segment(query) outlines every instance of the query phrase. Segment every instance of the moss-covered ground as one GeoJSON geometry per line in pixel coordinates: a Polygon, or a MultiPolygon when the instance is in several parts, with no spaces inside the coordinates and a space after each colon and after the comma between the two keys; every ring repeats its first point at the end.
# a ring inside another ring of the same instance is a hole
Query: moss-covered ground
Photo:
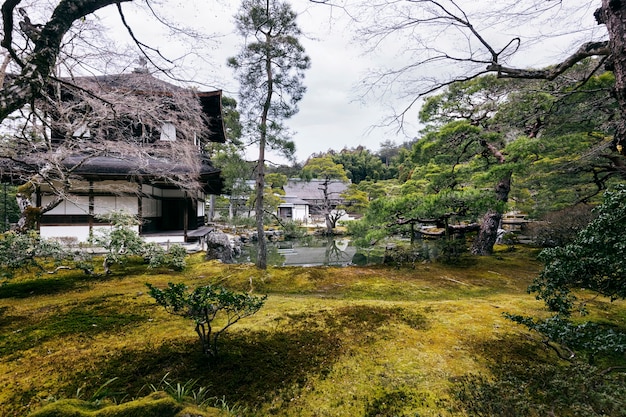
{"type": "MultiPolygon", "coordinates": [[[[251,265],[226,265],[204,261],[201,254],[191,257],[186,271],[149,270],[137,263],[114,269],[113,275],[89,277],[72,270],[44,276],[20,275],[0,287],[0,416],[22,416],[56,400],[101,398],[116,404],[147,396],[165,378],[171,386],[193,384],[194,390],[202,387],[236,416],[467,416],[461,401],[471,374],[491,381],[508,365],[528,368],[555,363],[557,358],[531,333],[504,318],[502,312],[546,317],[544,305],[526,292],[527,285],[541,268],[532,249],[522,249],[469,260],[453,267],[430,262],[411,268],[359,267],[272,268],[260,272],[251,265]],[[270,296],[260,312],[230,328],[220,342],[221,356],[213,361],[203,356],[191,322],[163,311],[146,292],[145,282],[164,287],[169,282],[184,282],[191,287],[216,282],[231,288],[270,296]]],[[[624,304],[595,298],[591,306],[594,316],[623,327],[626,319],[624,304]]]]}

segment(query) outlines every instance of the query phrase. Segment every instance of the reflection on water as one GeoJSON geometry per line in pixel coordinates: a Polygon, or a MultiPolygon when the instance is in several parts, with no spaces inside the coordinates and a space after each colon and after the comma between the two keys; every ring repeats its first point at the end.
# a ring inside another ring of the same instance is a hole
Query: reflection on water
{"type": "MultiPolygon", "coordinates": [[[[350,239],[332,237],[324,238],[308,236],[302,239],[277,242],[267,242],[267,264],[278,266],[302,266],[325,265],[345,265],[351,263],[353,257],[356,252],[356,248],[350,244],[350,239]]],[[[242,254],[234,259],[239,263],[256,263],[257,251],[256,244],[246,244],[242,249],[242,254]]]]}

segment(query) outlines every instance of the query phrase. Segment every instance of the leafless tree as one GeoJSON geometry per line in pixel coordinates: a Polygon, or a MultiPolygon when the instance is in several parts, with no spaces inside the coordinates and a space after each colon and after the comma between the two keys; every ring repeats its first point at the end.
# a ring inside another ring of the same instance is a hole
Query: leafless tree
{"type": "MultiPolygon", "coordinates": [[[[26,0],[7,0],[2,3],[2,47],[4,55],[0,96],[0,119],[3,123],[0,144],[0,169],[3,178],[9,177],[23,184],[17,198],[23,213],[20,226],[28,226],[28,218],[49,211],[61,202],[72,198],[69,191],[84,179],[82,175],[100,156],[127,163],[138,176],[147,174],[191,191],[196,190],[202,162],[198,155],[198,145],[203,142],[201,135],[207,130],[200,103],[193,92],[159,80],[148,73],[148,67],[164,72],[159,65],[164,62],[172,64],[155,49],[141,42],[127,23],[120,4],[132,0],[63,0],[45,3],[26,0]],[[124,77],[92,75],[112,72],[117,73],[136,58],[130,58],[127,50],[107,40],[106,33],[92,14],[104,6],[116,5],[121,19],[141,56],[139,68],[124,77]],[[41,207],[31,207],[30,192],[42,184],[56,196],[41,207]],[[175,126],[175,140],[159,140],[165,125],[175,126]]],[[[168,22],[162,21],[168,29],[174,28],[168,22]]],[[[117,192],[137,192],[133,189],[117,192]]]]}
{"type": "MultiPolygon", "coordinates": [[[[385,53],[390,64],[369,74],[365,82],[367,93],[402,99],[405,103],[394,116],[394,120],[403,124],[409,109],[418,105],[422,98],[455,82],[467,80],[489,73],[495,73],[501,77],[551,80],[561,76],[578,62],[590,57],[602,57],[600,62],[616,74],[615,92],[622,110],[622,118],[618,123],[614,146],[622,152],[626,151],[623,146],[626,136],[626,57],[624,51],[626,19],[626,3],[607,0],[592,2],[577,0],[565,2],[560,0],[506,0],[493,3],[482,0],[470,2],[450,0],[376,0],[358,5],[358,38],[366,44],[370,53],[385,53]],[[546,59],[554,59],[553,64],[545,65],[546,59]]],[[[589,73],[581,75],[581,81],[588,77],[589,73]]]]}

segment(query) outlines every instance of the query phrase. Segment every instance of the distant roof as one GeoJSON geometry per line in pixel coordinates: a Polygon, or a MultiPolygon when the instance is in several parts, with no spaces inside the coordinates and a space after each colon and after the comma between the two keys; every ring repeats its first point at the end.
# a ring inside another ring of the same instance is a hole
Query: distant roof
{"type": "Polygon", "coordinates": [[[284,203],[281,203],[280,206],[289,205],[306,205],[309,203],[308,202],[304,200],[297,197],[283,196],[282,198],[284,201],[284,203]]]}
{"type": "MultiPolygon", "coordinates": [[[[305,200],[319,200],[324,198],[323,193],[321,189],[323,180],[317,179],[313,179],[309,181],[297,179],[289,179],[287,183],[283,188],[285,192],[285,197],[296,197],[305,200]]],[[[328,186],[328,190],[331,199],[336,199],[340,198],[340,194],[346,191],[350,183],[337,180],[331,180],[328,186]]]]}
{"type": "Polygon", "coordinates": [[[106,75],[90,76],[72,77],[70,81],[77,85],[91,88],[110,89],[123,89],[138,93],[142,92],[153,93],[171,93],[185,90],[184,88],[159,79],[147,72],[136,71],[131,73],[111,74],[106,75]]]}

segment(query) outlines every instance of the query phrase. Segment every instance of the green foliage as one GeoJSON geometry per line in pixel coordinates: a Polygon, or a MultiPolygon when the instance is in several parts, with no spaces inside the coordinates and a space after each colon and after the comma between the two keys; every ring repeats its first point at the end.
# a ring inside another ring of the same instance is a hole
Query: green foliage
{"type": "Polygon", "coordinates": [[[607,157],[606,149],[610,142],[610,138],[599,135],[592,135],[584,133],[576,133],[558,136],[543,136],[539,138],[520,137],[506,146],[506,151],[515,162],[513,166],[513,180],[516,186],[512,188],[511,196],[516,202],[516,208],[529,213],[532,217],[539,218],[550,212],[563,210],[582,202],[595,203],[598,198],[594,197],[600,190],[598,186],[603,187],[613,181],[609,176],[597,177],[598,166],[604,165],[607,157]]]}
{"type": "Polygon", "coordinates": [[[243,318],[253,315],[263,306],[267,296],[259,297],[246,293],[237,293],[224,287],[209,285],[197,287],[190,292],[185,284],[177,284],[169,283],[167,288],[162,290],[147,283],[146,285],[149,289],[149,295],[153,297],[157,303],[166,309],[169,313],[182,316],[193,321],[202,346],[203,353],[210,357],[216,357],[218,353],[218,338],[225,330],[243,318]],[[213,322],[219,313],[224,316],[225,322],[224,326],[218,330],[213,330],[213,322]]]}
{"type": "MultiPolygon", "coordinates": [[[[538,320],[517,315],[507,315],[508,318],[542,335],[548,345],[563,359],[573,360],[577,354],[585,356],[590,364],[601,358],[605,364],[607,359],[623,357],[626,350],[626,334],[615,329],[590,322],[578,324],[572,323],[569,319],[577,299],[572,290],[584,289],[593,291],[609,297],[613,300],[626,297],[626,290],[624,285],[626,266],[623,254],[625,247],[624,231],[626,227],[626,186],[621,185],[605,193],[603,203],[594,210],[596,217],[585,228],[581,230],[573,241],[563,246],[543,250],[538,258],[545,263],[544,269],[529,287],[529,291],[537,293],[537,298],[543,300],[550,310],[557,312],[556,316],[546,319],[538,320]]],[[[586,307],[583,302],[578,308],[581,313],[586,314],[586,307]]]]}
{"type": "Polygon", "coordinates": [[[37,232],[32,231],[23,234],[12,232],[7,232],[0,235],[0,278],[10,279],[18,269],[22,269],[27,271],[32,270],[39,272],[53,272],[58,268],[70,269],[72,266],[76,266],[88,272],[92,269],[88,264],[88,255],[79,253],[74,254],[65,249],[62,245],[55,241],[41,238],[37,232]]]}
{"type": "Polygon", "coordinates": [[[626,250],[626,185],[620,185],[604,193],[604,201],[595,211],[596,218],[580,232],[574,242],[562,247],[543,249],[539,259],[545,263],[544,269],[529,288],[529,291],[537,293],[537,298],[543,300],[550,310],[566,315],[570,314],[577,297],[570,290],[582,288],[596,292],[614,299],[626,297],[626,258],[624,254],[626,250]]]}
{"type": "Polygon", "coordinates": [[[465,238],[457,237],[453,237],[448,239],[439,239],[435,242],[439,252],[438,259],[445,263],[452,264],[460,263],[462,255],[468,252],[467,243],[465,238]]]}
{"type": "MultiPolygon", "coordinates": [[[[121,264],[128,259],[129,256],[143,256],[144,241],[133,228],[139,225],[139,221],[132,215],[122,212],[112,212],[99,218],[112,224],[109,229],[103,230],[93,239],[94,243],[106,250],[103,263],[104,269],[107,274],[111,273],[110,268],[112,264],[121,264]]],[[[149,247],[150,252],[154,252],[154,246],[149,247]]]]}
{"type": "Polygon", "coordinates": [[[491,193],[480,190],[468,189],[456,191],[447,191],[434,194],[422,195],[418,193],[401,195],[396,197],[381,198],[370,202],[365,216],[354,225],[349,225],[349,231],[355,235],[362,243],[375,241],[394,234],[408,235],[417,225],[427,221],[434,221],[444,228],[446,224],[454,224],[474,219],[488,207],[499,207],[499,203],[495,202],[491,193]]]}
{"type": "Polygon", "coordinates": [[[16,189],[12,186],[7,186],[7,184],[0,184],[0,231],[5,232],[9,230],[11,224],[17,222],[20,216],[20,211],[16,201],[16,189]]]}
{"type": "MultiPolygon", "coordinates": [[[[529,329],[537,332],[568,351],[570,360],[574,358],[574,352],[580,352],[592,365],[599,356],[610,356],[617,358],[623,356],[626,351],[626,334],[609,327],[592,322],[587,322],[576,324],[558,315],[544,320],[538,320],[517,315],[506,314],[505,316],[511,320],[525,326],[529,329]]],[[[558,351],[560,357],[564,357],[561,351],[558,351]]]]}
{"type": "Polygon", "coordinates": [[[186,263],[187,251],[181,244],[175,244],[170,246],[169,250],[167,252],[168,258],[167,256],[166,261],[164,264],[169,266],[176,271],[181,271],[186,268],[186,263]]]}
{"type": "Polygon", "coordinates": [[[457,407],[468,416],[484,417],[501,416],[530,417],[545,415],[597,417],[626,417],[626,386],[623,374],[602,374],[601,370],[589,365],[579,364],[564,366],[539,363],[530,363],[508,362],[498,367],[494,367],[492,377],[474,374],[469,374],[455,380],[452,391],[457,407]]]}
{"type": "Polygon", "coordinates": [[[395,246],[386,248],[384,253],[383,264],[394,266],[397,268],[408,266],[414,268],[418,262],[428,259],[427,254],[424,254],[422,250],[410,245],[395,245],[395,246]]]}
{"type": "Polygon", "coordinates": [[[304,76],[304,71],[310,67],[310,61],[298,39],[301,33],[296,22],[296,14],[288,3],[275,0],[268,2],[264,0],[244,0],[235,18],[237,30],[247,42],[237,56],[228,59],[228,65],[235,70],[240,86],[240,105],[245,128],[255,141],[261,136],[263,144],[280,151],[289,156],[293,155],[296,146],[288,139],[283,120],[291,117],[298,112],[297,104],[301,99],[306,89],[302,83],[304,76]],[[266,80],[271,77],[271,82],[259,83],[259,80],[266,80]]]}
{"type": "MultiPolygon", "coordinates": [[[[270,223],[275,220],[275,214],[277,211],[280,204],[284,202],[283,197],[285,193],[283,188],[288,179],[284,174],[276,173],[270,173],[265,175],[263,199],[264,224],[270,223]]],[[[257,192],[253,190],[249,194],[249,198],[247,204],[250,209],[256,209],[256,204],[257,192]]]]}
{"type": "Polygon", "coordinates": [[[293,239],[302,238],[307,235],[307,230],[305,226],[304,228],[300,222],[291,221],[287,221],[282,223],[282,228],[284,235],[285,239],[293,239]]]}
{"type": "Polygon", "coordinates": [[[327,181],[332,180],[348,181],[348,177],[343,165],[335,162],[330,156],[326,156],[322,157],[317,157],[308,160],[302,170],[302,177],[306,179],[319,178],[327,181]]]}
{"type": "Polygon", "coordinates": [[[355,213],[362,214],[366,209],[369,202],[368,196],[366,192],[359,190],[357,184],[350,184],[345,192],[340,195],[344,199],[345,203],[339,207],[349,213],[355,213]]]}
{"type": "Polygon", "coordinates": [[[487,122],[508,92],[511,81],[499,78],[492,74],[475,78],[465,82],[451,84],[443,93],[428,98],[420,110],[420,121],[434,123],[439,125],[448,123],[455,120],[467,120],[475,124],[487,122]]]}
{"type": "Polygon", "coordinates": [[[334,163],[341,165],[345,171],[347,176],[353,184],[358,184],[363,181],[375,181],[389,179],[390,177],[388,168],[383,162],[380,157],[376,156],[367,149],[361,146],[354,149],[344,149],[337,153],[333,153],[329,155],[334,163]]]}
{"type": "Polygon", "coordinates": [[[103,266],[106,274],[111,273],[111,266],[115,264],[121,265],[134,256],[142,257],[149,267],[154,268],[165,266],[181,272],[185,267],[186,248],[179,244],[170,245],[167,251],[155,242],[147,243],[134,229],[139,223],[135,217],[123,212],[112,212],[101,218],[111,223],[110,229],[102,231],[93,239],[94,243],[107,251],[104,257],[103,266]]]}

